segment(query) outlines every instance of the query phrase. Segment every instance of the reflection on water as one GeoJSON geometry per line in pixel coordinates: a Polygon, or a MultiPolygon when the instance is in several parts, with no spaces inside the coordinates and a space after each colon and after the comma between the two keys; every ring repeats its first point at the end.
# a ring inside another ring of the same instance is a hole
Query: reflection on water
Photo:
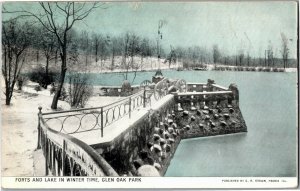
{"type": "MultiPolygon", "coordinates": [[[[296,176],[296,152],[297,132],[296,113],[297,109],[296,104],[296,85],[297,73],[276,73],[254,72],[232,72],[210,71],[164,71],[163,74],[168,77],[175,78],[183,78],[190,82],[206,82],[208,78],[214,79],[218,84],[228,87],[230,83],[237,83],[240,94],[240,108],[248,128],[248,133],[239,134],[206,138],[198,138],[187,140],[182,140],[168,169],[166,176],[265,176],[270,177],[279,176],[283,177],[296,176]]],[[[93,74],[94,84],[101,85],[119,85],[122,80],[122,75],[104,74],[93,74]]],[[[135,84],[140,84],[145,78],[150,80],[154,72],[144,72],[138,74],[135,80],[135,84]]]]}

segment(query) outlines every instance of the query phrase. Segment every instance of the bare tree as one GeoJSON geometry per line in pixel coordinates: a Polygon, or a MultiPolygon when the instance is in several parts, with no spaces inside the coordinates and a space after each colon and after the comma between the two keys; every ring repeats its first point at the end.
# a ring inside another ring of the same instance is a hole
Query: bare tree
{"type": "Polygon", "coordinates": [[[122,65],[123,69],[127,70],[125,72],[124,80],[127,80],[128,77],[129,65],[130,67],[129,63],[127,63],[128,52],[130,40],[130,34],[127,32],[124,36],[123,41],[123,45],[124,49],[123,50],[122,61],[122,65]]]}
{"type": "Polygon", "coordinates": [[[250,65],[251,58],[249,54],[249,50],[247,53],[247,66],[251,66],[250,65]]]}
{"type": "Polygon", "coordinates": [[[240,49],[238,55],[239,65],[242,66],[243,65],[243,61],[245,56],[244,55],[244,50],[242,49],[240,49]]]}
{"type": "Polygon", "coordinates": [[[170,47],[171,51],[170,52],[168,56],[167,55],[167,60],[169,63],[169,69],[171,66],[172,61],[174,64],[175,64],[177,60],[176,52],[174,48],[171,46],[170,47]]]}
{"type": "Polygon", "coordinates": [[[92,3],[80,2],[39,2],[41,9],[41,11],[37,13],[25,10],[17,11],[9,11],[6,9],[4,9],[3,13],[19,13],[18,18],[27,16],[35,18],[39,22],[41,23],[44,28],[50,32],[55,35],[59,43],[60,50],[61,64],[59,83],[58,88],[54,96],[51,106],[52,109],[57,109],[57,105],[58,101],[64,82],[66,74],[67,68],[67,55],[68,39],[69,31],[73,28],[74,24],[85,19],[92,11],[102,5],[96,2],[92,3]]]}
{"type": "Polygon", "coordinates": [[[98,61],[99,47],[100,43],[101,35],[97,34],[94,33],[92,36],[93,49],[94,49],[95,59],[96,65],[98,61]]]}
{"type": "Polygon", "coordinates": [[[288,58],[289,51],[288,46],[288,40],[284,33],[281,33],[282,45],[281,53],[283,62],[283,64],[284,70],[287,66],[288,58]]]}
{"type": "Polygon", "coordinates": [[[269,68],[272,64],[274,67],[274,57],[273,53],[274,55],[273,51],[273,47],[271,41],[269,41],[269,43],[267,53],[267,63],[269,68]]]}
{"type": "Polygon", "coordinates": [[[58,45],[56,37],[54,35],[44,28],[42,28],[36,32],[39,32],[39,37],[37,40],[37,48],[40,48],[42,51],[46,59],[45,74],[45,84],[43,84],[44,88],[47,88],[47,85],[50,84],[49,73],[49,62],[53,59],[55,59],[56,53],[56,52],[58,45]]]}
{"type": "Polygon", "coordinates": [[[111,39],[110,41],[110,36],[106,35],[107,36],[100,36],[102,37],[98,39],[100,40],[99,43],[99,53],[101,65],[101,71],[103,68],[103,60],[104,62],[107,58],[109,54],[108,52],[109,46],[111,39]]]}
{"type": "Polygon", "coordinates": [[[145,57],[149,55],[149,40],[145,38],[143,39],[142,40],[140,46],[140,50],[141,64],[140,68],[142,71],[143,67],[143,61],[145,57]]]}
{"type": "Polygon", "coordinates": [[[87,66],[88,65],[90,49],[90,42],[89,33],[86,31],[82,31],[80,38],[80,40],[81,50],[82,50],[85,57],[85,66],[87,66]]]}
{"type": "Polygon", "coordinates": [[[25,60],[26,51],[31,43],[31,39],[32,35],[28,22],[21,26],[16,20],[11,20],[2,24],[2,43],[3,55],[2,75],[4,76],[5,84],[5,89],[6,105],[10,105],[13,93],[14,87],[16,82],[19,77],[21,70],[25,60]]]}
{"type": "Polygon", "coordinates": [[[80,107],[84,107],[89,98],[92,96],[93,90],[92,86],[90,85],[89,84],[89,76],[81,73],[72,73],[68,76],[69,82],[69,100],[70,106],[76,108],[80,107]]]}
{"type": "Polygon", "coordinates": [[[130,61],[130,67],[133,71],[134,70],[138,69],[138,64],[135,64],[134,59],[134,58],[139,52],[139,41],[140,41],[139,37],[135,34],[134,33],[130,35],[129,51],[130,61]]]}
{"type": "Polygon", "coordinates": [[[133,33],[126,32],[124,36],[123,37],[122,45],[123,49],[122,54],[122,68],[125,69],[124,76],[124,80],[128,80],[128,74],[131,68],[131,71],[134,71],[134,77],[132,82],[133,82],[136,76],[136,73],[140,66],[140,65],[134,62],[134,57],[140,52],[139,41],[139,37],[133,33]]]}
{"type": "Polygon", "coordinates": [[[116,68],[115,63],[115,59],[116,55],[121,54],[122,50],[121,43],[122,39],[118,38],[112,38],[110,44],[111,61],[110,69],[113,70],[114,70],[115,66],[116,68]]]}
{"type": "Polygon", "coordinates": [[[220,61],[219,60],[221,56],[218,46],[219,45],[213,45],[213,61],[216,67],[216,63],[220,61]]]}

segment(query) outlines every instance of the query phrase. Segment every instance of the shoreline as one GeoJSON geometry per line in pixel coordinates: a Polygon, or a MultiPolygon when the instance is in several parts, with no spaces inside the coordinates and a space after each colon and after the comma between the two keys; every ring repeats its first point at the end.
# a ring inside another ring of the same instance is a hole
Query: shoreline
{"type": "MultiPolygon", "coordinates": [[[[215,71],[228,72],[226,71],[233,72],[280,72],[284,73],[285,72],[297,72],[299,68],[289,68],[283,69],[285,68],[267,67],[257,67],[239,66],[235,66],[219,65],[216,67],[220,69],[215,69],[214,64],[213,66],[212,64],[208,66],[206,70],[199,70],[196,68],[184,68],[179,69],[178,67],[166,67],[160,68],[161,71],[173,70],[178,72],[185,71],[215,71]],[[229,68],[232,70],[222,70],[219,68],[229,68]],[[247,70],[247,68],[255,69],[255,71],[253,70],[247,70]],[[274,69],[279,70],[283,70],[281,71],[274,71],[274,69]],[[236,70],[240,68],[242,68],[242,70],[236,70]],[[265,71],[265,70],[269,70],[270,71],[265,71]]],[[[115,70],[111,70],[91,71],[84,71],[81,73],[102,74],[115,74],[126,73],[126,70],[121,69],[117,69],[115,70]]],[[[156,72],[158,69],[146,68],[142,70],[129,70],[128,73],[133,73],[138,72],[136,73],[149,72],[156,72]]],[[[77,71],[69,71],[72,72],[79,72],[77,71]]]]}

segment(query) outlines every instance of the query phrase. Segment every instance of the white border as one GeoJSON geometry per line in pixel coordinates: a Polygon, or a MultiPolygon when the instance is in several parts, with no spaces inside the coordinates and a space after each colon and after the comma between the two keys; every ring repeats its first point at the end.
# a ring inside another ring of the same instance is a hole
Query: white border
{"type": "Polygon", "coordinates": [[[20,188],[24,189],[31,188],[98,188],[167,188],[270,188],[297,188],[298,184],[298,180],[297,177],[289,177],[283,178],[273,177],[207,177],[203,178],[195,177],[2,177],[2,188],[14,188],[18,189],[20,188]],[[67,182],[68,178],[80,180],[78,181],[67,182]],[[42,181],[39,182],[33,182],[34,179],[42,181]],[[93,181],[88,181],[94,178],[93,181]]]}

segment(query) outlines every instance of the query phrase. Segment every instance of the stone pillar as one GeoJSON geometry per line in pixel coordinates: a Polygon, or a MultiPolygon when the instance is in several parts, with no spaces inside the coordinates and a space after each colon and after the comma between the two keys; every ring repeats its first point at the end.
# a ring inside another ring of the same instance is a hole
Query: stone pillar
{"type": "Polygon", "coordinates": [[[233,94],[232,99],[232,101],[235,101],[236,105],[239,106],[239,92],[238,88],[236,84],[230,84],[229,88],[230,92],[231,90],[233,94]]]}
{"type": "Polygon", "coordinates": [[[38,116],[38,138],[37,149],[40,149],[41,147],[41,134],[40,119],[40,115],[42,114],[41,109],[42,111],[42,107],[40,106],[37,108],[39,109],[38,116]]]}
{"type": "Polygon", "coordinates": [[[215,81],[211,79],[208,79],[207,82],[206,91],[210,92],[213,91],[213,87],[212,84],[215,84],[215,81]]]}

